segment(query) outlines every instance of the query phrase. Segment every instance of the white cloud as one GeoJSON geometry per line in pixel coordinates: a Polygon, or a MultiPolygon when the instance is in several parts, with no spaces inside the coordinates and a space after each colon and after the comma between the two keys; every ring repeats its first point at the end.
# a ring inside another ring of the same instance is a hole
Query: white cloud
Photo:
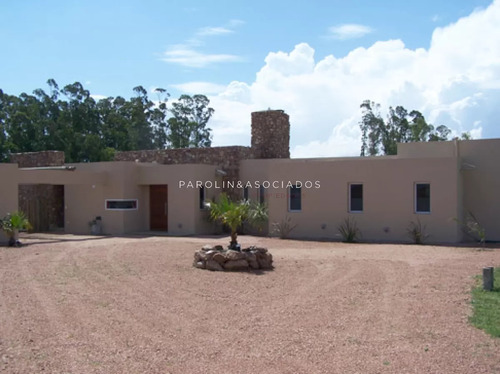
{"type": "Polygon", "coordinates": [[[448,26],[436,29],[431,37],[429,49],[408,49],[401,40],[378,41],[368,48],[357,48],[341,59],[330,55],[316,61],[313,48],[305,43],[298,44],[291,52],[270,52],[253,83],[231,82],[224,91],[210,97],[215,113],[210,125],[214,131],[214,145],[250,144],[250,113],[256,110],[271,109],[283,109],[290,115],[292,157],[354,156],[360,153],[360,132],[358,122],[361,116],[359,105],[367,98],[380,103],[385,110],[390,106],[402,105],[409,110],[420,110],[433,125],[447,125],[457,135],[469,130],[475,139],[484,136],[500,136],[495,128],[500,117],[500,9],[500,0],[496,0],[487,8],[473,13],[448,26]]]}
{"type": "Polygon", "coordinates": [[[198,68],[206,67],[211,64],[218,63],[233,62],[242,61],[240,56],[229,54],[213,54],[200,52],[189,46],[180,44],[172,46],[163,54],[162,60],[167,62],[179,64],[187,67],[198,68]]]}
{"type": "Polygon", "coordinates": [[[234,32],[234,31],[224,27],[205,27],[200,29],[197,33],[198,36],[211,36],[229,34],[234,32]]]}
{"type": "Polygon", "coordinates": [[[356,38],[360,38],[368,34],[373,32],[373,29],[365,25],[355,24],[341,24],[343,25],[334,26],[329,28],[329,32],[328,36],[331,38],[342,40],[352,39],[356,38]]]}
{"type": "Polygon", "coordinates": [[[95,100],[95,101],[99,101],[99,100],[108,98],[108,96],[96,94],[92,94],[89,96],[95,100]]]}
{"type": "Polygon", "coordinates": [[[226,88],[226,86],[212,83],[208,82],[186,82],[186,83],[171,85],[175,88],[185,93],[190,94],[205,94],[203,95],[222,93],[226,88]]]}
{"type": "Polygon", "coordinates": [[[198,49],[206,44],[206,39],[210,37],[232,34],[235,31],[232,29],[245,23],[241,20],[234,19],[229,21],[227,26],[205,27],[201,28],[190,38],[179,44],[170,45],[163,54],[162,60],[166,62],[193,68],[202,68],[212,64],[219,63],[235,62],[242,61],[242,57],[231,54],[218,54],[202,52],[198,49]]]}

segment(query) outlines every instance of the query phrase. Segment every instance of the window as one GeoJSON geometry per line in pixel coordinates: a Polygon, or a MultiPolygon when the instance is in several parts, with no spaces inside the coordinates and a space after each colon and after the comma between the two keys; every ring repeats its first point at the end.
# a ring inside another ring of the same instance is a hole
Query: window
{"type": "Polygon", "coordinates": [[[243,199],[247,201],[248,199],[249,201],[249,189],[248,187],[244,187],[243,192],[243,199]]]}
{"type": "Polygon", "coordinates": [[[361,184],[350,184],[349,187],[349,212],[363,212],[363,185],[361,184]]]}
{"type": "Polygon", "coordinates": [[[105,202],[105,209],[108,210],[137,210],[138,208],[138,200],[136,199],[106,199],[105,202]]]}
{"type": "Polygon", "coordinates": [[[415,183],[415,213],[430,213],[430,183],[415,183]]]}
{"type": "Polygon", "coordinates": [[[301,211],[301,187],[293,186],[291,186],[289,192],[289,210],[290,212],[295,211],[301,211]]]}
{"type": "Polygon", "coordinates": [[[259,202],[260,204],[264,204],[265,202],[265,198],[266,188],[261,185],[260,184],[259,191],[259,202]]]}
{"type": "Polygon", "coordinates": [[[205,209],[205,187],[203,186],[202,185],[199,189],[199,209],[205,209]]]}

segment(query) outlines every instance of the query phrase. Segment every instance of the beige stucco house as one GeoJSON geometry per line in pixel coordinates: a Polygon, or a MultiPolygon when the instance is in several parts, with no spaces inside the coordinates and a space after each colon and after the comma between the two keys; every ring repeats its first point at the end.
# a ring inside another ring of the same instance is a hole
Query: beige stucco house
{"type": "Polygon", "coordinates": [[[67,233],[89,234],[94,228],[91,223],[98,224],[101,233],[115,235],[151,231],[158,231],[173,235],[212,234],[214,229],[203,203],[226,190],[235,197],[263,201],[268,205],[269,217],[267,232],[272,233],[273,224],[288,219],[297,227],[289,234],[291,238],[339,239],[338,226],[348,217],[355,219],[365,241],[409,241],[407,230],[411,222],[422,222],[431,242],[457,243],[467,239],[457,221],[463,221],[466,213],[471,211],[486,230],[488,240],[500,242],[500,139],[398,144],[397,156],[301,159],[289,159],[289,117],[282,111],[252,112],[252,146],[132,152],[119,153],[113,162],[71,164],[43,162],[48,153],[12,155],[13,164],[0,164],[0,217],[22,206],[33,220],[40,220],[42,210],[53,209],[52,198],[44,198],[35,186],[57,186],[56,193],[49,191],[61,205],[57,227],[67,233]]]}

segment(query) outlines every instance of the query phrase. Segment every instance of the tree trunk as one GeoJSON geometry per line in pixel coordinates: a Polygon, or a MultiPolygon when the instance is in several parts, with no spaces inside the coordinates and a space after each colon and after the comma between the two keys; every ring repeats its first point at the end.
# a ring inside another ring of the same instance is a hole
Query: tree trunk
{"type": "Polygon", "coordinates": [[[235,230],[231,230],[231,234],[230,249],[234,249],[238,248],[236,247],[238,243],[237,242],[237,231],[235,230]]]}

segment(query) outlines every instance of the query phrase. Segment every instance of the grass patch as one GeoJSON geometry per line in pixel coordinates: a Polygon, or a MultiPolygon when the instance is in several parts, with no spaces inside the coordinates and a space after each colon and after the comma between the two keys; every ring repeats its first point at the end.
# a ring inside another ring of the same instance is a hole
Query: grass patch
{"type": "Polygon", "coordinates": [[[472,291],[472,298],[473,314],[470,318],[470,322],[476,327],[485,331],[494,337],[500,338],[500,268],[494,268],[494,277],[495,281],[493,291],[483,291],[482,276],[477,276],[478,284],[472,291]]]}

